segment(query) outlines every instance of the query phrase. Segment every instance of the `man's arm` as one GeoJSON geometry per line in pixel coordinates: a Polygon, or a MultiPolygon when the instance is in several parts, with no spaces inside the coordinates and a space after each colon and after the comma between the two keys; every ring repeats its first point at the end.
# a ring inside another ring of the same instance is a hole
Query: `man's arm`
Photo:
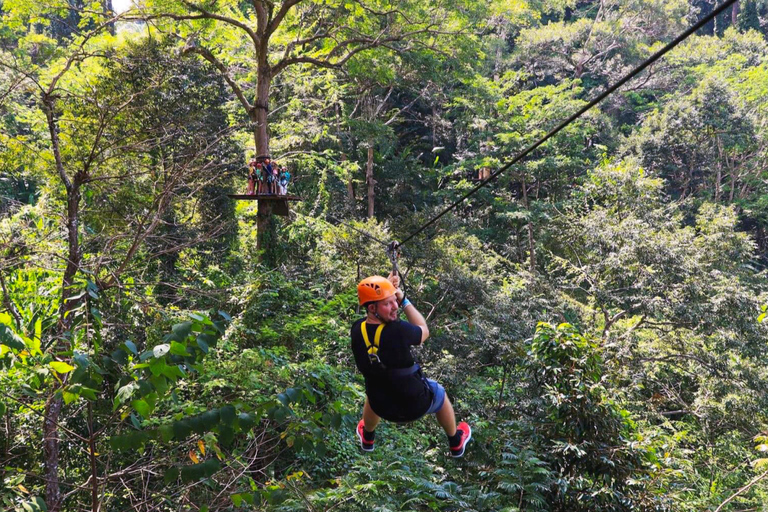
{"type": "MultiPolygon", "coordinates": [[[[417,310],[413,304],[409,302],[403,310],[409,323],[420,327],[422,331],[421,342],[422,344],[429,336],[429,330],[423,315],[417,310]]],[[[400,304],[404,298],[404,292],[399,287],[400,280],[398,275],[389,274],[388,278],[396,288],[396,298],[400,304]]]]}

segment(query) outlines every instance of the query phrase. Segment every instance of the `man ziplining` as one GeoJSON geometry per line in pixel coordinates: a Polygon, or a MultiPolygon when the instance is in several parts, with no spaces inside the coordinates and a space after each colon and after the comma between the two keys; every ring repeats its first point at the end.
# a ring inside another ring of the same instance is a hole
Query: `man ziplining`
{"type": "Polygon", "coordinates": [[[429,331],[425,319],[399,288],[400,277],[392,272],[388,278],[377,276],[368,277],[360,282],[357,288],[359,304],[365,308],[366,317],[354,323],[351,329],[352,348],[357,367],[365,378],[366,398],[363,411],[363,417],[358,424],[356,432],[363,451],[370,452],[374,449],[375,430],[381,418],[398,423],[414,421],[428,414],[435,414],[438,422],[445,431],[448,438],[451,457],[462,457],[471,436],[471,427],[465,422],[461,422],[457,429],[454,411],[442,385],[425,377],[411,354],[410,347],[419,345],[429,337],[429,331]],[[403,309],[408,321],[399,321],[398,308],[403,309]]]}

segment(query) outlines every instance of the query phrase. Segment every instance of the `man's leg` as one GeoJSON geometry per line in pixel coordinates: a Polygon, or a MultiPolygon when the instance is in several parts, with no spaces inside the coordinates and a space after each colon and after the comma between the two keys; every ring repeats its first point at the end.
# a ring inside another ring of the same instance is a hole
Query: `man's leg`
{"type": "Polygon", "coordinates": [[[374,431],[380,421],[380,417],[373,411],[366,396],[363,413],[363,419],[360,420],[355,431],[360,442],[361,449],[365,452],[372,452],[374,449],[374,445],[375,435],[374,431]]]}
{"type": "Polygon", "coordinates": [[[373,432],[376,428],[380,421],[380,418],[371,408],[367,397],[366,397],[364,406],[363,415],[364,426],[365,430],[369,432],[373,432]]]}
{"type": "Polygon", "coordinates": [[[445,396],[443,404],[436,414],[436,419],[445,431],[448,438],[450,449],[450,453],[452,457],[459,457],[463,456],[466,446],[471,438],[471,427],[465,422],[461,422],[457,428],[455,414],[451,403],[447,396],[445,396]]]}
{"type": "Polygon", "coordinates": [[[442,407],[436,414],[436,418],[438,422],[445,431],[450,438],[456,434],[456,423],[454,410],[448,397],[446,396],[442,407]]]}

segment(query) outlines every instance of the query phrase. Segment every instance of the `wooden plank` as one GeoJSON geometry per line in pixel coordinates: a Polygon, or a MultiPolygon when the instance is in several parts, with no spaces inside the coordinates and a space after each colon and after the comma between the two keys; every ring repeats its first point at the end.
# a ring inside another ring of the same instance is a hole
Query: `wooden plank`
{"type": "Polygon", "coordinates": [[[238,200],[252,200],[275,201],[302,201],[301,197],[293,195],[260,195],[256,194],[252,195],[244,194],[227,194],[230,198],[238,200]]]}

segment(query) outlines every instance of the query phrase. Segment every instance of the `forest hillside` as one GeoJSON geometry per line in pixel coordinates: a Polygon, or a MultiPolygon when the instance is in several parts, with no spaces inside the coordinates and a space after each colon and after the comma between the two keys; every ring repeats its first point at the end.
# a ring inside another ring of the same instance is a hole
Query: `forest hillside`
{"type": "Polygon", "coordinates": [[[50,0],[0,0],[0,509],[10,511],[217,511],[740,512],[768,510],[768,283],[768,3],[763,0],[732,0],[702,28],[512,166],[515,157],[720,5],[713,0],[50,0]],[[365,315],[355,290],[360,279],[393,271],[388,244],[398,240],[401,288],[428,325],[429,338],[412,352],[426,376],[443,384],[458,419],[473,426],[464,457],[452,458],[444,431],[431,416],[406,424],[383,421],[376,430],[375,451],[364,453],[356,433],[367,391],[350,346],[351,326],[365,315]]]}

